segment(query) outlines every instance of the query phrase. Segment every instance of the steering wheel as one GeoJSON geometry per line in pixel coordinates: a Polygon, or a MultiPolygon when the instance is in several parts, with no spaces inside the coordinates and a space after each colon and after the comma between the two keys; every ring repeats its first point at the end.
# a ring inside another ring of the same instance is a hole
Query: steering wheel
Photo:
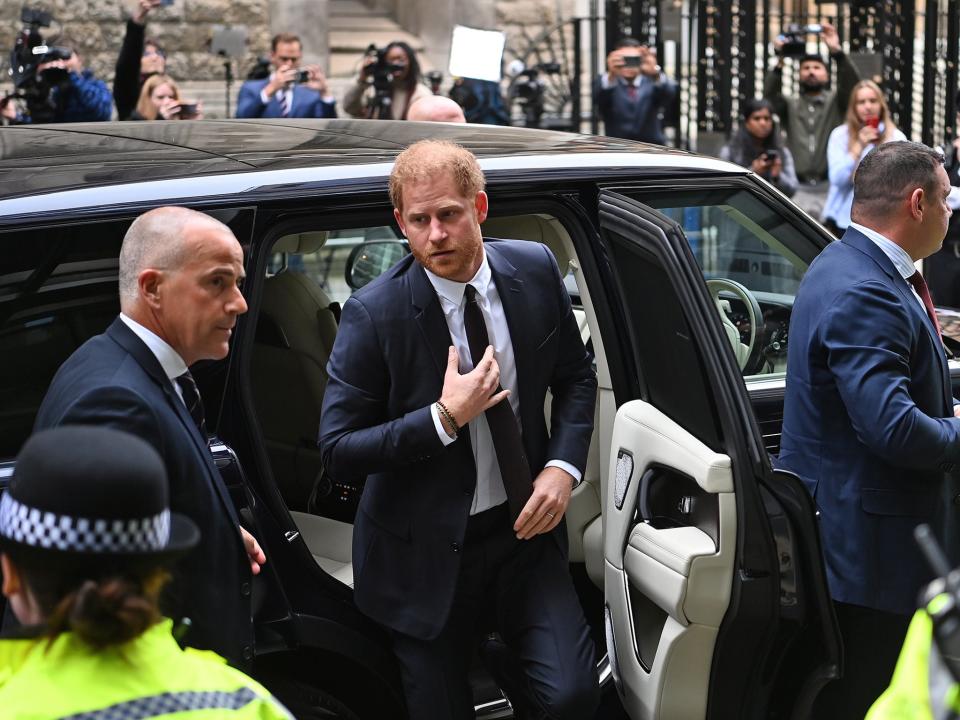
{"type": "Polygon", "coordinates": [[[711,297],[719,312],[742,372],[746,375],[757,373],[763,363],[762,351],[765,326],[762,311],[757,300],[750,290],[740,283],[726,278],[716,278],[705,281],[711,297]],[[742,342],[739,330],[725,312],[720,294],[725,291],[730,292],[742,301],[747,310],[750,325],[749,342],[745,344],[742,342]]]}

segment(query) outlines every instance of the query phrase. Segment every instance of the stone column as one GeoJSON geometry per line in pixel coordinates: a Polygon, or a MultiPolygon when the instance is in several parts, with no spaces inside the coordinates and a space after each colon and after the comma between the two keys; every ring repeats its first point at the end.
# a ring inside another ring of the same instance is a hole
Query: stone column
{"type": "Polygon", "coordinates": [[[270,26],[271,36],[281,32],[291,32],[300,36],[303,46],[304,63],[318,63],[325,71],[329,65],[328,0],[269,0],[270,26]]]}

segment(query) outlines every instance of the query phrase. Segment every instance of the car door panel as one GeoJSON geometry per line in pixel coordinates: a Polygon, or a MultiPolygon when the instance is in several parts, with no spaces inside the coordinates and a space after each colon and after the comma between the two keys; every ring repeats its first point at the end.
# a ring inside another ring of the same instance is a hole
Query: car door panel
{"type": "Polygon", "coordinates": [[[613,425],[608,476],[604,497],[604,576],[611,670],[632,720],[659,717],[739,717],[790,714],[794,704],[805,706],[839,662],[812,505],[795,502],[789,511],[782,505],[804,489],[794,478],[781,478],[771,469],[753,404],[761,402],[766,418],[779,424],[782,378],[764,379],[761,397],[749,396],[731,347],[680,225],[657,211],[609,191],[600,192],[600,227],[623,310],[638,388],[623,397],[613,425]],[[778,483],[790,486],[782,496],[765,486],[778,483]]]}
{"type": "Polygon", "coordinates": [[[729,458],[710,449],[653,406],[638,399],[622,405],[614,422],[610,473],[614,503],[607,503],[605,586],[608,598],[616,598],[620,606],[611,608],[617,638],[635,638],[635,643],[617,641],[619,673],[631,675],[640,685],[640,692],[626,692],[625,705],[633,717],[703,716],[706,709],[711,660],[717,632],[727,607],[733,569],[736,525],[729,458]],[[688,479],[697,492],[687,485],[679,502],[688,512],[679,512],[672,494],[656,491],[656,486],[680,477],[688,479]],[[702,514],[708,518],[704,529],[691,522],[694,506],[721,508],[719,524],[712,510],[702,514]],[[669,671],[674,662],[682,662],[685,669],[682,677],[669,671]]]}

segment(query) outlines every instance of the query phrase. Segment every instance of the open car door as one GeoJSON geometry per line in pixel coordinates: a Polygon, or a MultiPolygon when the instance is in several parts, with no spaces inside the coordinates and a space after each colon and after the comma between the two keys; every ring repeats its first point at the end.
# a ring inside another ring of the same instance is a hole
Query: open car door
{"type": "Polygon", "coordinates": [[[807,717],[816,692],[840,669],[839,637],[823,570],[813,502],[796,476],[772,469],[729,338],[681,228],[661,213],[606,189],[598,200],[601,235],[616,292],[608,295],[620,304],[618,344],[606,343],[608,355],[618,351],[633,386],[626,397],[621,390],[611,439],[609,480],[603,502],[605,608],[608,651],[614,680],[632,720],[644,718],[807,717]]]}

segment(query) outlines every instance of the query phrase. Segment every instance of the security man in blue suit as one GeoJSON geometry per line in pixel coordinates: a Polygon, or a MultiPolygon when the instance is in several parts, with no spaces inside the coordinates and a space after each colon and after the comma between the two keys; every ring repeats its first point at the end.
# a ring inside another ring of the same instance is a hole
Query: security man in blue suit
{"type": "Polygon", "coordinates": [[[844,644],[843,678],[828,685],[817,700],[813,717],[861,718],[888,684],[922,585],[931,579],[911,533],[918,523],[942,521],[946,510],[942,500],[947,484],[946,475],[960,459],[960,420],[955,415],[947,362],[930,294],[914,263],[936,252],[943,241],[951,211],[946,200],[951,188],[939,154],[918,143],[895,142],[878,146],[864,158],[855,176],[851,225],[840,242],[829,245],[811,265],[799,289],[792,314],[780,463],[803,478],[819,509],[822,543],[828,580],[844,644]]]}
{"type": "Polygon", "coordinates": [[[301,68],[302,45],[298,36],[287,33],[275,35],[271,42],[271,62],[275,71],[266,79],[245,81],[241,87],[237,103],[237,118],[278,118],[285,117],[308,118],[333,118],[337,116],[334,97],[329,93],[326,78],[318,65],[311,65],[301,68]],[[306,73],[308,79],[302,81],[297,78],[302,73],[306,73]]]}
{"type": "Polygon", "coordinates": [[[390,181],[397,223],[408,239],[413,253],[350,298],[344,305],[339,332],[331,355],[320,429],[321,451],[329,474],[360,473],[368,476],[355,521],[353,552],[357,607],[389,630],[400,665],[411,720],[469,720],[475,716],[468,674],[479,638],[492,621],[516,660],[510,700],[527,706],[516,718],[591,719],[599,699],[593,644],[569,573],[564,515],[573,485],[582,477],[593,427],[596,379],[554,257],[543,244],[520,241],[483,241],[480,230],[488,208],[482,172],[473,154],[451,142],[421,141],[399,154],[390,181]],[[544,402],[548,387],[553,395],[550,433],[544,419],[544,402]]]}

